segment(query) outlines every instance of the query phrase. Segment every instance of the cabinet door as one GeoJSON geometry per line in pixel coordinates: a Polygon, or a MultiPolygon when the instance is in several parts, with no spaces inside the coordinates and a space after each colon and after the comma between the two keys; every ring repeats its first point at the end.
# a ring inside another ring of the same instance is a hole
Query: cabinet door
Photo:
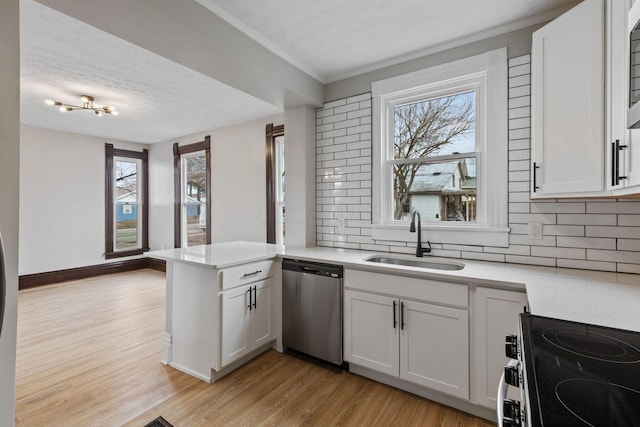
{"type": "Polygon", "coordinates": [[[532,34],[532,160],[537,168],[532,168],[532,198],[549,197],[578,196],[582,194],[596,194],[604,192],[604,100],[604,0],[586,0],[532,34]]]}
{"type": "Polygon", "coordinates": [[[249,294],[252,288],[248,286],[243,286],[222,293],[221,324],[221,365],[225,366],[250,351],[249,335],[250,327],[249,294]]]}
{"type": "MultiPolygon", "coordinates": [[[[518,328],[519,315],[527,304],[526,293],[520,292],[478,287],[475,294],[474,345],[474,357],[472,364],[474,383],[474,402],[492,408],[496,408],[496,397],[498,384],[502,373],[509,359],[505,355],[505,335],[517,334],[518,328]]],[[[517,388],[510,387],[510,398],[520,400],[517,388]]]]}
{"type": "Polygon", "coordinates": [[[465,399],[469,399],[469,353],[468,312],[464,310],[410,301],[402,300],[401,313],[400,317],[403,324],[400,334],[400,378],[465,399]]]}
{"type": "Polygon", "coordinates": [[[347,290],[344,294],[344,359],[351,363],[391,375],[398,376],[399,370],[399,332],[398,301],[394,298],[347,290]]]}
{"type": "Polygon", "coordinates": [[[251,349],[257,348],[264,343],[271,341],[272,337],[271,296],[271,279],[252,284],[250,289],[253,289],[253,305],[250,311],[251,321],[251,338],[250,343],[251,349]]]}

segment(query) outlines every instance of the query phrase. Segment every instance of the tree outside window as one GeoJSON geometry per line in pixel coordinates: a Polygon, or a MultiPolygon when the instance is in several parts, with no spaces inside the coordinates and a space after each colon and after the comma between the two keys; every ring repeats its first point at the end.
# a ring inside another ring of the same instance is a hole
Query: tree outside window
{"type": "Polygon", "coordinates": [[[443,221],[475,221],[476,179],[475,136],[475,92],[471,91],[394,106],[393,110],[394,120],[394,153],[393,168],[394,220],[407,220],[414,208],[421,212],[423,219],[443,221]]]}

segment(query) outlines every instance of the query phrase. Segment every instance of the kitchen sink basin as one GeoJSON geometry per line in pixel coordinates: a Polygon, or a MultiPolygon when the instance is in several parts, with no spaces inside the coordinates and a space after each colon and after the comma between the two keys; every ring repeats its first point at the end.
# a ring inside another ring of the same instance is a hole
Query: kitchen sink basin
{"type": "Polygon", "coordinates": [[[388,256],[375,255],[364,259],[365,261],[384,264],[398,265],[428,269],[443,270],[450,270],[452,271],[464,269],[464,264],[460,263],[429,260],[399,258],[388,256]]]}

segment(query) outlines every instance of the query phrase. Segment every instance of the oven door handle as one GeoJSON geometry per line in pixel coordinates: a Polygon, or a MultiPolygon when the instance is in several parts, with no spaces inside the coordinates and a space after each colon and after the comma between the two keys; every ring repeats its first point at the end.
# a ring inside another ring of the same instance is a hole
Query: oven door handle
{"type": "MultiPolygon", "coordinates": [[[[505,375],[503,371],[500,379],[498,387],[496,408],[497,414],[497,425],[502,427],[504,419],[503,407],[503,403],[506,398],[507,393],[509,385],[505,380],[505,375]]],[[[507,366],[514,367],[518,367],[519,363],[518,360],[510,359],[507,366]]]]}

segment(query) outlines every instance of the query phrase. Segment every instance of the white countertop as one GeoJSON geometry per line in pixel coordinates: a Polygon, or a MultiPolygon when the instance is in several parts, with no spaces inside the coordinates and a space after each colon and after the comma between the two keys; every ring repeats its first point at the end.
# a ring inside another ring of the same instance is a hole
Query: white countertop
{"type": "Polygon", "coordinates": [[[274,258],[278,252],[278,246],[270,244],[251,242],[241,242],[231,242],[172,249],[153,251],[144,253],[146,256],[173,262],[179,262],[211,268],[218,269],[260,260],[274,258]]]}
{"type": "Polygon", "coordinates": [[[455,259],[425,257],[425,259],[450,263],[462,263],[466,265],[462,270],[448,271],[374,263],[364,260],[373,255],[382,255],[416,260],[415,256],[318,247],[307,248],[289,247],[280,247],[268,244],[245,242],[226,243],[181,249],[147,252],[148,256],[169,261],[183,262],[215,268],[221,268],[269,258],[281,257],[340,264],[346,268],[361,269],[389,274],[401,274],[462,283],[526,290],[531,312],[537,315],[595,324],[640,332],[640,275],[601,272],[455,259]]]}

